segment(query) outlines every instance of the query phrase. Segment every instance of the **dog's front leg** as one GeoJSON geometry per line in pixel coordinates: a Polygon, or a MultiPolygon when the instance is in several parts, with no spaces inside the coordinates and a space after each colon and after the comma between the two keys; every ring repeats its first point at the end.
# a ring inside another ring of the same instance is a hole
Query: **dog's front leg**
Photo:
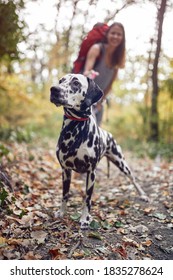
{"type": "Polygon", "coordinates": [[[91,218],[90,218],[91,200],[92,195],[95,181],[95,171],[92,171],[87,173],[86,184],[86,197],[84,205],[82,212],[81,218],[80,219],[81,229],[87,229],[90,223],[91,218]]]}
{"type": "Polygon", "coordinates": [[[58,218],[56,217],[60,217],[62,218],[66,212],[68,199],[69,199],[69,193],[71,178],[71,170],[67,169],[62,169],[62,175],[63,191],[62,200],[60,210],[55,213],[55,217],[58,218]]]}

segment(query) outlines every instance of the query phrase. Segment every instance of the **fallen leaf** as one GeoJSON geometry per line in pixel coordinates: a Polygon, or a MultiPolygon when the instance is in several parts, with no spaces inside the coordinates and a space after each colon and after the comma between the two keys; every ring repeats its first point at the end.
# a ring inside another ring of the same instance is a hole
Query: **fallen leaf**
{"type": "Polygon", "coordinates": [[[2,253],[4,257],[5,257],[9,260],[13,259],[16,260],[21,258],[21,253],[17,251],[16,252],[15,246],[13,249],[13,245],[11,249],[11,247],[7,247],[3,252],[4,253],[2,253]]]}
{"type": "Polygon", "coordinates": [[[46,238],[48,234],[45,232],[40,230],[38,231],[34,231],[31,233],[31,237],[36,240],[38,244],[44,243],[45,242],[45,238],[46,238]]]}
{"type": "Polygon", "coordinates": [[[144,214],[146,214],[146,215],[151,213],[152,212],[154,208],[152,207],[148,207],[144,209],[144,214]]]}
{"type": "Polygon", "coordinates": [[[166,219],[166,215],[161,213],[157,213],[153,214],[154,217],[159,219],[162,220],[166,219]]]}
{"type": "Polygon", "coordinates": [[[121,228],[123,225],[123,223],[121,221],[117,221],[112,225],[117,228],[121,228]]]}
{"type": "Polygon", "coordinates": [[[53,260],[59,260],[66,259],[66,257],[64,253],[60,250],[59,246],[54,248],[53,248],[49,250],[50,255],[51,255],[53,260]]]}
{"type": "Polygon", "coordinates": [[[7,245],[7,239],[2,237],[0,237],[0,247],[3,247],[7,245]]]}
{"type": "Polygon", "coordinates": [[[80,217],[80,213],[75,213],[71,215],[70,214],[70,218],[74,221],[79,221],[80,217]]]}
{"type": "Polygon", "coordinates": [[[88,235],[89,238],[92,238],[102,240],[102,239],[101,235],[97,232],[89,232],[88,235]]]}
{"type": "Polygon", "coordinates": [[[161,235],[155,235],[155,238],[160,241],[163,240],[163,236],[161,235]]]}
{"type": "Polygon", "coordinates": [[[122,239],[125,243],[124,244],[126,247],[127,245],[137,247],[138,249],[139,245],[135,240],[134,242],[134,240],[129,238],[125,236],[124,235],[122,239]]]}
{"type": "Polygon", "coordinates": [[[101,221],[101,225],[103,229],[110,229],[111,227],[111,225],[106,221],[101,221]]]}
{"type": "Polygon", "coordinates": [[[152,240],[147,240],[141,243],[141,244],[148,247],[151,246],[152,242],[152,240]]]}
{"type": "Polygon", "coordinates": [[[42,259],[42,256],[38,254],[36,254],[32,251],[29,251],[25,256],[24,254],[24,259],[27,260],[38,260],[42,259]]]}
{"type": "Polygon", "coordinates": [[[94,220],[92,220],[89,226],[90,226],[91,229],[95,229],[96,230],[100,228],[100,223],[98,221],[94,220]]]}
{"type": "Polygon", "coordinates": [[[80,251],[81,252],[75,252],[71,255],[75,258],[82,258],[84,256],[84,252],[80,251]]]}
{"type": "Polygon", "coordinates": [[[132,227],[129,229],[133,232],[136,232],[140,234],[148,232],[148,228],[145,226],[141,224],[134,227],[132,227]]]}
{"type": "Polygon", "coordinates": [[[116,248],[112,248],[112,251],[115,252],[119,253],[124,259],[127,259],[127,252],[124,246],[120,244],[119,245],[118,243],[116,248]]]}

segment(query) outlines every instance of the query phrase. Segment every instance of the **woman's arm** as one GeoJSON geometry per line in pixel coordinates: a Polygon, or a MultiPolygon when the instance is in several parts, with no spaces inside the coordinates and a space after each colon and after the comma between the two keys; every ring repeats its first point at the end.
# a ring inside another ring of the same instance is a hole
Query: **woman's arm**
{"type": "Polygon", "coordinates": [[[95,64],[96,60],[100,54],[100,48],[99,44],[94,44],[89,50],[87,55],[85,64],[84,69],[83,75],[84,74],[86,76],[88,76],[93,68],[95,64]]]}

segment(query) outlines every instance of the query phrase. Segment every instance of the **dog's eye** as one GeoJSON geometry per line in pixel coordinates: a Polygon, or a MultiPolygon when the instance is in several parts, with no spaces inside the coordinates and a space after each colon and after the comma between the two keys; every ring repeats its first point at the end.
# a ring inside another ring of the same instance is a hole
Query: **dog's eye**
{"type": "Polygon", "coordinates": [[[78,81],[74,81],[73,84],[75,86],[79,86],[80,83],[78,81]]]}
{"type": "Polygon", "coordinates": [[[66,80],[63,78],[59,80],[59,84],[60,84],[66,80]]]}

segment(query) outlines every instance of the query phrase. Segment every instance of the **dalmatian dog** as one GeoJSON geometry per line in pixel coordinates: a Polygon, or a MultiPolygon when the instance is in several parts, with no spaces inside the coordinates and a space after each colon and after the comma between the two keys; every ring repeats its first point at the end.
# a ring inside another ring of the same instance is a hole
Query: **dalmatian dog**
{"type": "Polygon", "coordinates": [[[122,172],[130,178],[142,198],[147,201],[148,199],[145,193],[137,183],[122,154],[120,147],[113,138],[111,134],[97,126],[94,116],[92,114],[92,105],[100,100],[103,95],[102,91],[94,81],[81,74],[67,74],[59,80],[59,85],[51,87],[50,92],[50,101],[57,106],[64,106],[64,118],[62,128],[57,146],[56,154],[62,168],[63,194],[61,208],[56,214],[56,217],[63,217],[66,211],[66,206],[68,201],[71,177],[71,171],[73,170],[79,173],[86,173],[86,196],[80,221],[81,229],[87,229],[91,220],[90,214],[91,204],[91,198],[95,182],[96,168],[100,160],[104,156],[106,156],[108,160],[115,164],[122,172]]]}

